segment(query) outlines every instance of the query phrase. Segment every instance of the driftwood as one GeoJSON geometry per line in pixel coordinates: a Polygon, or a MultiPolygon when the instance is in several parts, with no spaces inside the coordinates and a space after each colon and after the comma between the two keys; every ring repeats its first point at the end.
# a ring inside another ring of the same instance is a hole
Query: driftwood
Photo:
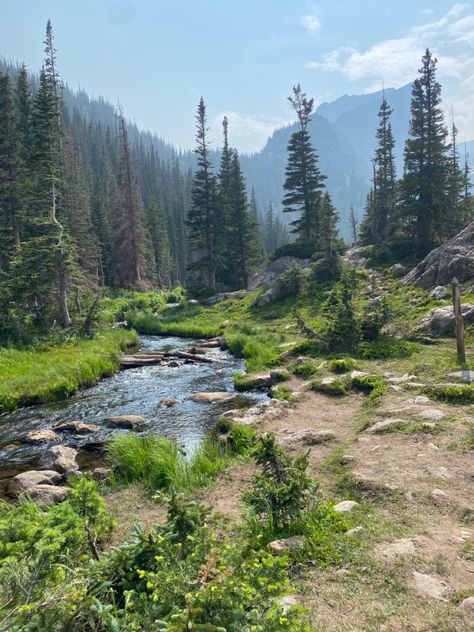
{"type": "Polygon", "coordinates": [[[212,363],[214,360],[205,356],[181,351],[170,351],[166,352],[143,352],[131,355],[122,355],[120,359],[120,365],[122,369],[133,368],[137,368],[143,366],[149,366],[163,364],[170,360],[184,360],[185,362],[204,363],[212,363]]]}

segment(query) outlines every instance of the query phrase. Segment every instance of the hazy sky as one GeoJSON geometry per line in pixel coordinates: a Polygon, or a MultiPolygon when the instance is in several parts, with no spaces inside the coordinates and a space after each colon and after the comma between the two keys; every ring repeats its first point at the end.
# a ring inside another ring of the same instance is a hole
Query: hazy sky
{"type": "Polygon", "coordinates": [[[211,128],[217,140],[224,112],[230,117],[232,142],[242,151],[258,150],[273,130],[292,119],[286,100],[293,84],[298,83],[319,103],[346,94],[356,94],[387,86],[400,86],[412,80],[419,66],[423,49],[428,45],[439,58],[439,75],[444,87],[445,102],[448,109],[453,105],[461,140],[474,138],[474,10],[472,2],[456,3],[439,0],[399,0],[391,3],[378,0],[321,0],[314,2],[303,0],[0,0],[0,55],[25,62],[32,70],[38,70],[42,62],[44,26],[48,17],[52,20],[58,52],[58,68],[63,78],[73,87],[82,87],[94,96],[103,95],[112,102],[121,101],[127,115],[141,127],[152,130],[178,146],[189,147],[193,144],[195,110],[200,95],[206,100],[211,128]]]}

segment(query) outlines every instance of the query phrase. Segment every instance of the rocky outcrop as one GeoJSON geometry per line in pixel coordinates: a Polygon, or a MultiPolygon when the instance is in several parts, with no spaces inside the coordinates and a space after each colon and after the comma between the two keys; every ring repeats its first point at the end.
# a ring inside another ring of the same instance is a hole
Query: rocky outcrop
{"type": "Polygon", "coordinates": [[[22,493],[30,493],[31,489],[39,485],[46,485],[50,486],[55,485],[62,480],[62,475],[54,470],[44,470],[40,471],[34,470],[29,471],[18,474],[10,480],[8,487],[8,493],[14,495],[18,495],[22,493]]]}
{"type": "Polygon", "coordinates": [[[424,289],[433,288],[437,286],[444,286],[450,283],[454,276],[461,282],[474,278],[474,222],[471,222],[467,227],[445,244],[433,250],[412,270],[402,279],[402,284],[411,284],[424,289]]]}
{"type": "MultiPolygon", "coordinates": [[[[425,315],[421,321],[414,327],[414,332],[426,332],[434,336],[441,336],[454,331],[455,321],[454,314],[452,306],[447,306],[433,309],[425,315]]],[[[474,323],[474,304],[466,303],[461,306],[465,326],[474,323]]]]}
{"type": "Polygon", "coordinates": [[[279,276],[291,267],[295,265],[303,269],[310,267],[311,259],[303,259],[287,256],[289,257],[282,257],[274,261],[262,270],[251,277],[249,281],[248,291],[266,290],[273,288],[276,284],[279,276]]]}
{"type": "Polygon", "coordinates": [[[242,300],[247,295],[247,291],[243,290],[228,292],[219,293],[204,300],[201,302],[205,305],[214,305],[223,301],[228,300],[242,300]]]}

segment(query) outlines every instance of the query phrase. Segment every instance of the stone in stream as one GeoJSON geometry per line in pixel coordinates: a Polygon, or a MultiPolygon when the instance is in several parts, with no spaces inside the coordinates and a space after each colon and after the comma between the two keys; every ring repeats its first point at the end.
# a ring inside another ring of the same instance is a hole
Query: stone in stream
{"type": "Polygon", "coordinates": [[[120,416],[112,416],[105,419],[105,423],[111,427],[118,428],[127,429],[137,431],[141,431],[147,426],[148,422],[144,417],[136,415],[122,415],[120,416]]]}
{"type": "Polygon", "coordinates": [[[68,472],[77,470],[78,466],[76,461],[76,457],[78,453],[75,449],[66,446],[58,445],[50,448],[43,454],[39,462],[38,466],[40,469],[51,470],[55,470],[63,474],[68,472]]]}
{"type": "Polygon", "coordinates": [[[177,400],[173,398],[165,398],[167,399],[162,399],[159,403],[160,408],[169,408],[177,404],[178,404],[178,400],[177,400]]]}
{"type": "Polygon", "coordinates": [[[227,392],[205,392],[195,393],[188,396],[187,399],[198,403],[206,403],[211,404],[228,401],[236,398],[236,394],[231,392],[227,392]]]}
{"type": "Polygon", "coordinates": [[[93,424],[87,424],[80,421],[59,421],[54,424],[53,427],[56,432],[70,432],[75,434],[82,435],[88,434],[97,431],[97,426],[93,424]]]}
{"type": "Polygon", "coordinates": [[[62,480],[62,475],[54,470],[31,470],[15,475],[10,481],[7,489],[9,494],[17,495],[24,493],[30,493],[30,490],[36,486],[41,485],[54,485],[62,480]]]}
{"type": "Polygon", "coordinates": [[[59,435],[51,429],[45,429],[41,430],[37,430],[29,432],[26,436],[26,443],[43,443],[55,441],[59,441],[60,439],[59,435]]]}

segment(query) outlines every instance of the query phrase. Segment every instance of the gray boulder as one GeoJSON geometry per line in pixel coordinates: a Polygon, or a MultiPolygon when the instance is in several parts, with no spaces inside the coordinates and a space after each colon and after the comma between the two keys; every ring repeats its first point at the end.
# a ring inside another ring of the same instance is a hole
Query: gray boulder
{"type": "Polygon", "coordinates": [[[412,284],[418,287],[426,289],[438,286],[448,285],[454,276],[461,282],[474,278],[474,222],[471,222],[467,227],[446,243],[430,252],[421,262],[402,279],[402,284],[412,284]]]}
{"type": "Polygon", "coordinates": [[[392,265],[389,269],[392,273],[394,276],[399,277],[404,275],[406,271],[406,269],[402,264],[398,263],[392,265]]]}
{"type": "Polygon", "coordinates": [[[441,286],[436,286],[434,290],[430,293],[430,298],[432,298],[436,300],[439,300],[444,298],[447,292],[448,288],[445,286],[439,285],[441,286]]]}
{"type": "MultiPolygon", "coordinates": [[[[414,328],[414,332],[427,332],[434,336],[440,336],[454,331],[455,323],[454,313],[452,306],[448,306],[431,309],[414,328]]],[[[461,309],[465,325],[474,324],[474,304],[466,303],[461,305],[461,309]]]]}
{"type": "Polygon", "coordinates": [[[276,284],[278,277],[288,269],[295,265],[303,269],[308,268],[311,264],[311,260],[288,256],[286,257],[282,257],[272,262],[262,270],[251,277],[248,286],[248,291],[266,290],[272,287],[276,284]]]}
{"type": "Polygon", "coordinates": [[[227,300],[239,300],[243,299],[247,295],[247,291],[243,290],[238,291],[228,292],[219,293],[206,299],[202,301],[203,304],[208,305],[213,305],[221,302],[227,300]]]}
{"type": "Polygon", "coordinates": [[[62,474],[72,471],[77,470],[78,466],[76,462],[77,451],[70,447],[59,445],[49,448],[42,456],[39,463],[39,469],[50,470],[55,470],[62,474]]]}
{"type": "Polygon", "coordinates": [[[121,416],[114,416],[108,417],[105,421],[109,427],[127,429],[137,431],[144,430],[148,423],[144,417],[136,415],[123,415],[121,416]]]}

